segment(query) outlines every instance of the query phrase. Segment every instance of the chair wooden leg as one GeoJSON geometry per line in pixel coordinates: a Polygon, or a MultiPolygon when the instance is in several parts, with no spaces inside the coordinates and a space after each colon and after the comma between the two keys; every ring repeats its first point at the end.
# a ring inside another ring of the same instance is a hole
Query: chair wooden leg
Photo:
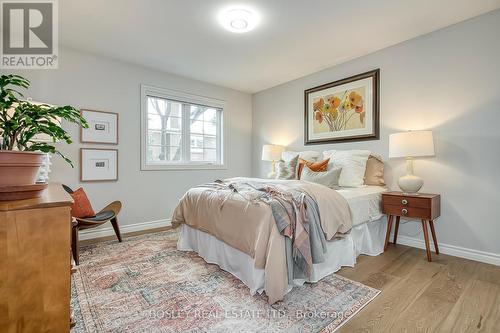
{"type": "Polygon", "coordinates": [[[79,239],[78,234],[79,230],[78,226],[73,226],[72,229],[72,240],[71,244],[73,257],[76,265],[79,265],[79,239]]]}
{"type": "Polygon", "coordinates": [[[384,248],[384,252],[387,249],[389,241],[390,234],[392,227],[393,215],[388,215],[388,221],[386,235],[384,248]]]}
{"type": "Polygon", "coordinates": [[[439,254],[438,244],[435,232],[434,224],[432,220],[430,220],[429,223],[433,240],[435,249],[435,252],[438,256],[439,254]]]}
{"type": "Polygon", "coordinates": [[[396,245],[397,241],[398,232],[400,221],[400,216],[397,216],[396,219],[395,229],[394,233],[393,244],[396,245]]]}
{"type": "Polygon", "coordinates": [[[120,243],[121,241],[122,243],[122,239],[119,227],[118,222],[116,217],[115,217],[110,220],[110,221],[112,225],[116,235],[120,243]]]}
{"type": "Polygon", "coordinates": [[[430,248],[428,231],[427,226],[427,222],[426,220],[422,220],[422,225],[424,234],[424,238],[426,247],[427,258],[430,263],[432,261],[430,248]]]}

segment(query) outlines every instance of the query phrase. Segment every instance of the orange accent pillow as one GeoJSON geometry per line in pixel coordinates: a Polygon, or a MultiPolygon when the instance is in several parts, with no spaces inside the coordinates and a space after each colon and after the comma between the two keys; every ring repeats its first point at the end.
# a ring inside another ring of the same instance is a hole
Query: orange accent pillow
{"type": "Polygon", "coordinates": [[[76,218],[81,218],[92,217],[96,215],[87,196],[83,188],[80,188],[70,194],[73,198],[74,202],[71,208],[71,215],[76,218]]]}
{"type": "Polygon", "coordinates": [[[329,158],[322,161],[314,162],[309,161],[302,159],[299,160],[298,171],[298,179],[300,179],[301,174],[304,167],[305,166],[306,166],[310,169],[315,172],[322,172],[327,171],[327,169],[330,158],[329,158]]]}

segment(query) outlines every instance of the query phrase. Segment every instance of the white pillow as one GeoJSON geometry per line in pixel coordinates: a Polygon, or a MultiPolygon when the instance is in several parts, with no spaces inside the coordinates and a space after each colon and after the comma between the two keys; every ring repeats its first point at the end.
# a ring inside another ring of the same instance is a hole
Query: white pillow
{"type": "Polygon", "coordinates": [[[319,172],[312,171],[308,166],[304,166],[301,176],[301,180],[308,181],[320,184],[331,188],[335,188],[338,184],[338,180],[341,173],[341,168],[333,168],[327,171],[319,172]]]}
{"type": "Polygon", "coordinates": [[[280,161],[278,164],[278,168],[277,179],[286,179],[288,180],[293,179],[297,179],[297,169],[299,157],[297,154],[296,156],[289,161],[280,161]]]}
{"type": "Polygon", "coordinates": [[[282,158],[283,160],[288,162],[289,161],[298,155],[300,159],[301,158],[308,161],[316,161],[321,155],[321,153],[316,151],[302,151],[298,152],[292,151],[284,151],[282,154],[282,158]]]}
{"type": "Polygon", "coordinates": [[[364,175],[368,158],[371,152],[367,150],[349,150],[345,151],[335,150],[323,151],[323,158],[330,158],[329,167],[341,168],[342,170],[339,179],[339,186],[348,187],[362,187],[364,184],[364,175]]]}

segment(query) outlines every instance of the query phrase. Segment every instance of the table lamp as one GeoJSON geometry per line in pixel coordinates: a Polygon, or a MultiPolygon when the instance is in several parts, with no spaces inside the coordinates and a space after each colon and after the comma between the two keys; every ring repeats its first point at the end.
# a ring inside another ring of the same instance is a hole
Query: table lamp
{"type": "Polygon", "coordinates": [[[413,164],[413,158],[415,157],[434,156],[435,154],[432,131],[406,131],[408,132],[403,132],[391,134],[389,138],[389,158],[406,158],[406,168],[407,174],[399,178],[398,184],[402,191],[406,193],[417,193],[421,188],[423,184],[423,179],[414,175],[413,164]]]}
{"type": "Polygon", "coordinates": [[[284,147],[283,146],[275,145],[264,145],[262,151],[262,160],[265,161],[271,161],[272,163],[272,171],[268,174],[268,178],[275,178],[276,174],[275,163],[281,159],[282,152],[284,151],[284,147]]]}

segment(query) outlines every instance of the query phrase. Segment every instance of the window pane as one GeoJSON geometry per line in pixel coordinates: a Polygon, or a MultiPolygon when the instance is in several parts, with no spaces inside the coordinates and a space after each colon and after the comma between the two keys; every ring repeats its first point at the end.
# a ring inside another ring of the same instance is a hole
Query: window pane
{"type": "Polygon", "coordinates": [[[165,128],[169,130],[180,131],[181,131],[182,127],[182,118],[176,117],[170,117],[166,119],[166,123],[165,128]]]}
{"type": "Polygon", "coordinates": [[[181,144],[182,135],[179,133],[172,133],[168,132],[166,133],[165,134],[165,144],[171,146],[180,146],[181,144]]]}
{"type": "Polygon", "coordinates": [[[172,131],[181,131],[182,127],[182,118],[176,117],[169,117],[157,115],[149,114],[148,117],[148,129],[153,130],[160,130],[164,131],[168,129],[172,131]]]}
{"type": "Polygon", "coordinates": [[[169,117],[169,116],[178,117],[182,117],[182,103],[154,97],[148,96],[148,113],[158,115],[169,117]]]}
{"type": "Polygon", "coordinates": [[[146,157],[148,162],[159,163],[159,164],[173,162],[182,160],[182,104],[178,102],[152,97],[148,97],[148,102],[147,145],[147,150],[146,157]]]}
{"type": "Polygon", "coordinates": [[[161,147],[153,146],[148,146],[147,151],[147,161],[150,162],[159,162],[160,160],[159,155],[160,157],[160,153],[161,147]]]}
{"type": "Polygon", "coordinates": [[[202,134],[203,134],[203,122],[201,121],[192,121],[190,127],[190,129],[191,133],[202,134]]]}
{"type": "Polygon", "coordinates": [[[217,134],[217,125],[216,123],[208,122],[204,122],[204,134],[215,135],[217,134]]]}
{"type": "Polygon", "coordinates": [[[175,162],[181,161],[182,152],[181,147],[169,147],[168,152],[170,161],[177,161],[175,162]]]}
{"type": "Polygon", "coordinates": [[[190,105],[190,120],[191,118],[192,122],[198,120],[203,120],[203,114],[204,108],[200,106],[192,105],[190,105]]]}
{"type": "Polygon", "coordinates": [[[162,134],[161,136],[161,131],[148,131],[148,144],[157,145],[161,145],[161,140],[162,134]]]}
{"type": "Polygon", "coordinates": [[[181,137],[182,137],[180,133],[170,132],[163,132],[156,130],[151,130],[149,131],[148,132],[148,144],[154,145],[171,146],[180,146],[181,142],[181,137]]]}
{"type": "Polygon", "coordinates": [[[178,147],[160,146],[149,146],[148,151],[147,158],[148,162],[163,162],[180,161],[182,152],[181,147],[177,146],[178,147]]]}
{"type": "Polygon", "coordinates": [[[157,130],[161,130],[162,128],[162,121],[161,116],[157,115],[149,114],[148,117],[148,129],[157,130]]]}
{"type": "Polygon", "coordinates": [[[171,105],[171,114],[169,115],[176,117],[182,117],[182,103],[176,102],[169,102],[171,105]]]}
{"type": "Polygon", "coordinates": [[[217,120],[217,110],[212,108],[207,108],[204,113],[204,121],[211,122],[216,122],[217,120]]]}
{"type": "Polygon", "coordinates": [[[217,159],[217,154],[216,149],[204,149],[204,160],[206,161],[210,161],[215,162],[217,159]]]}
{"type": "Polygon", "coordinates": [[[191,150],[193,150],[193,148],[203,148],[203,143],[204,139],[202,135],[193,135],[193,134],[191,135],[190,144],[191,150]]]}
{"type": "Polygon", "coordinates": [[[211,148],[215,149],[217,144],[217,140],[216,137],[205,136],[203,140],[204,144],[204,148],[211,148]]]}
{"type": "Polygon", "coordinates": [[[200,161],[204,161],[204,158],[203,149],[194,149],[196,150],[191,150],[191,161],[200,162],[200,161]]]}

